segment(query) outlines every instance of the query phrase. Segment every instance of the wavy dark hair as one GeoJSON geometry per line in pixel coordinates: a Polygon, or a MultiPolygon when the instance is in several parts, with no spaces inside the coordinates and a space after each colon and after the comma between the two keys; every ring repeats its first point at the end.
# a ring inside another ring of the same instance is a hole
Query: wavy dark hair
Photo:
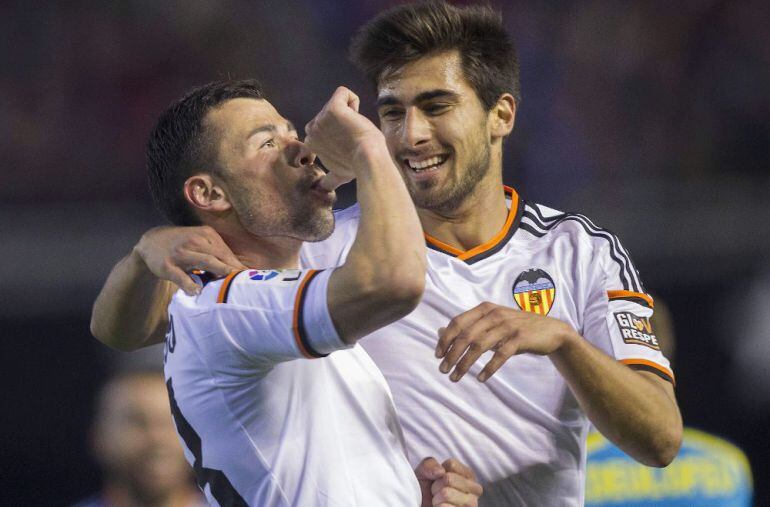
{"type": "Polygon", "coordinates": [[[472,86],[488,111],[503,93],[510,93],[518,104],[521,99],[519,76],[519,64],[515,46],[504,29],[501,15],[490,7],[481,5],[459,7],[451,5],[444,1],[429,1],[399,5],[381,13],[357,31],[351,44],[350,53],[352,62],[377,86],[380,80],[390,72],[422,57],[442,51],[457,50],[460,54],[465,77],[472,86]]]}

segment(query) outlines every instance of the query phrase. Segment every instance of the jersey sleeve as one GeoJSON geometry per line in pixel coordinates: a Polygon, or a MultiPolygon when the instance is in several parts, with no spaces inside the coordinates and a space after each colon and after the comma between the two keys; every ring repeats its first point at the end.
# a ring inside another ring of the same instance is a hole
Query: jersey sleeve
{"type": "Polygon", "coordinates": [[[654,310],[654,302],[651,296],[645,292],[637,271],[627,252],[617,238],[613,236],[610,241],[602,245],[596,253],[592,264],[590,288],[586,296],[586,304],[584,316],[583,336],[617,360],[636,370],[645,370],[656,374],[673,384],[675,379],[668,360],[664,357],[650,319],[654,310]]]}
{"type": "Polygon", "coordinates": [[[303,358],[311,359],[325,357],[333,351],[351,347],[338,336],[328,310],[327,297],[328,283],[333,270],[281,270],[253,270],[230,274],[219,286],[213,313],[217,330],[234,346],[251,359],[260,363],[274,363],[303,358]]]}

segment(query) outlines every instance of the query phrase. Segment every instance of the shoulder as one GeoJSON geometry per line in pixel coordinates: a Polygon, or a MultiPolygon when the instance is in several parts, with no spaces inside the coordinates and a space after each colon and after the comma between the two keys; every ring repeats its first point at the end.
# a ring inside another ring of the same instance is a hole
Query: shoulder
{"type": "Polygon", "coordinates": [[[557,237],[568,236],[576,242],[591,246],[595,248],[602,248],[619,243],[617,236],[609,230],[596,224],[593,220],[581,213],[560,211],[538,203],[526,202],[522,216],[520,227],[531,235],[539,238],[546,237],[553,239],[557,237]]]}
{"type": "Polygon", "coordinates": [[[261,269],[259,270],[247,270],[233,273],[212,286],[216,293],[216,303],[222,304],[230,303],[251,306],[257,306],[274,305],[284,303],[290,306],[293,302],[293,297],[297,289],[319,272],[312,270],[288,269],[261,269]]]}
{"type": "Polygon", "coordinates": [[[276,309],[287,305],[291,306],[298,288],[319,272],[312,270],[288,269],[254,269],[234,272],[226,277],[210,281],[204,285],[200,294],[196,296],[188,296],[180,290],[174,296],[172,301],[177,311],[184,309],[189,311],[202,312],[215,309],[218,305],[225,304],[269,308],[276,309]]]}
{"type": "Polygon", "coordinates": [[[580,262],[601,267],[601,271],[613,279],[617,279],[623,289],[639,292],[645,291],[629,252],[613,232],[596,224],[592,219],[580,213],[559,211],[541,204],[526,202],[519,227],[535,239],[542,239],[551,243],[566,241],[582,260],[580,262]]]}

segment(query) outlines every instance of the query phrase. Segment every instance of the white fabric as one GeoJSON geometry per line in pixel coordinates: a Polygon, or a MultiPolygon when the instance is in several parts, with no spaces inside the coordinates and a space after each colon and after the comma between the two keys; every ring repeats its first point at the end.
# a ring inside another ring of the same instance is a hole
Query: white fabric
{"type": "MultiPolygon", "coordinates": [[[[522,225],[500,249],[478,262],[467,263],[447,253],[429,250],[426,291],[420,306],[407,317],[364,338],[362,344],[390,384],[404,432],[409,456],[414,464],[425,456],[454,457],[470,465],[486,488],[479,505],[574,506],[583,505],[585,458],[585,439],[590,423],[549,358],[527,354],[513,357],[483,385],[474,378],[493,355],[488,351],[457,385],[438,371],[439,361],[434,356],[438,328],[446,326],[450,319],[484,301],[517,308],[512,289],[520,274],[533,268],[545,271],[555,283],[555,298],[549,315],[569,323],[584,337],[616,359],[646,359],[666,369],[670,366],[660,352],[646,346],[624,343],[613,313],[627,310],[641,317],[649,316],[652,310],[629,300],[608,300],[608,291],[641,288],[633,265],[621,265],[610,256],[623,257],[625,251],[610,234],[592,230],[582,218],[564,219],[554,225],[560,213],[538,205],[537,212],[547,215],[539,221],[533,206],[526,205],[522,225]]],[[[325,242],[305,245],[302,252],[303,265],[317,268],[342,264],[355,236],[359,213],[357,205],[337,213],[336,233],[325,242]]]]}
{"type": "Polygon", "coordinates": [[[193,465],[208,500],[214,506],[238,494],[250,506],[418,506],[420,501],[419,486],[404,453],[402,434],[387,384],[362,347],[348,348],[336,334],[327,309],[327,285],[331,270],[321,272],[304,286],[304,303],[299,310],[304,320],[307,345],[320,354],[338,350],[320,359],[306,359],[297,341],[294,328],[296,296],[309,272],[289,271],[243,271],[231,282],[226,302],[216,302],[224,281],[210,282],[196,298],[177,292],[168,308],[172,326],[167,336],[165,374],[173,392],[172,409],[188,461],[193,465]]]}

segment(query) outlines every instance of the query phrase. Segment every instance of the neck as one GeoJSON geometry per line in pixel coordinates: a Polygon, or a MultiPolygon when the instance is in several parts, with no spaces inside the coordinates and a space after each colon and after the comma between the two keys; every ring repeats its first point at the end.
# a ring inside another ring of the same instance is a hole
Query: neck
{"type": "Polygon", "coordinates": [[[457,209],[448,212],[438,212],[426,209],[417,209],[425,233],[443,243],[463,251],[469,250],[488,241],[496,235],[504,226],[508,213],[505,194],[500,173],[491,168],[486,177],[479,182],[474,189],[457,209]]]}
{"type": "Polygon", "coordinates": [[[299,267],[299,253],[302,241],[296,239],[276,236],[270,237],[256,237],[244,231],[240,233],[232,234],[223,231],[219,234],[244,266],[256,269],[286,269],[299,267]]]}

